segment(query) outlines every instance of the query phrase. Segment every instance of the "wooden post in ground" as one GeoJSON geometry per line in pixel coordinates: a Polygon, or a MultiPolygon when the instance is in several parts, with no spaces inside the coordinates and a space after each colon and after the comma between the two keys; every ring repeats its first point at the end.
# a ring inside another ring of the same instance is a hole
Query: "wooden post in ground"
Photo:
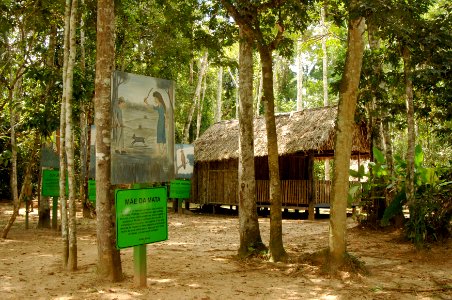
{"type": "Polygon", "coordinates": [[[176,212],[174,213],[178,212],[178,200],[176,199],[172,199],[172,204],[173,212],[176,212]]]}
{"type": "Polygon", "coordinates": [[[26,198],[25,201],[25,229],[29,229],[29,199],[26,198]]]}
{"type": "Polygon", "coordinates": [[[52,229],[56,231],[57,229],[58,231],[58,197],[54,197],[56,196],[52,197],[52,229]]]}
{"type": "Polygon", "coordinates": [[[135,246],[133,249],[134,263],[134,281],[136,286],[139,287],[146,287],[147,283],[146,281],[147,273],[147,249],[146,244],[142,244],[144,245],[135,246]]]}
{"type": "Polygon", "coordinates": [[[183,214],[183,210],[182,205],[183,199],[177,199],[178,208],[177,206],[178,215],[179,214],[183,214]]]}
{"type": "Polygon", "coordinates": [[[312,155],[311,153],[308,157],[308,183],[309,181],[308,188],[308,219],[310,220],[314,220],[315,218],[314,207],[315,209],[315,190],[314,169],[314,160],[312,155]]]}

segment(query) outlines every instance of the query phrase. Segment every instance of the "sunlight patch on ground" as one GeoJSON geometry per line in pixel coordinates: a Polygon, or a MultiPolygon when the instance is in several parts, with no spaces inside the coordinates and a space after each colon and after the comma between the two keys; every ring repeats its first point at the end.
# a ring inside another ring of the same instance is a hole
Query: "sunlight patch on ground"
{"type": "Polygon", "coordinates": [[[94,239],[96,237],[94,236],[77,236],[77,240],[78,239],[82,241],[90,241],[94,239]]]}
{"type": "Polygon", "coordinates": [[[211,260],[221,262],[228,262],[229,260],[230,259],[220,258],[214,258],[211,260]]]}
{"type": "Polygon", "coordinates": [[[183,226],[186,224],[179,222],[170,222],[169,225],[172,225],[178,227],[183,226]]]}
{"type": "Polygon", "coordinates": [[[0,276],[0,291],[5,292],[12,292],[13,290],[11,282],[12,278],[11,276],[0,276]]]}
{"type": "Polygon", "coordinates": [[[320,294],[319,299],[326,300],[331,300],[338,299],[338,296],[334,295],[330,295],[326,294],[328,295],[321,295],[320,294]]]}
{"type": "Polygon", "coordinates": [[[104,291],[102,290],[97,293],[102,295],[101,299],[109,299],[113,300],[114,299],[119,300],[123,300],[136,299],[136,297],[141,296],[141,294],[134,292],[128,292],[117,290],[110,289],[109,291],[104,291]]]}
{"type": "Polygon", "coordinates": [[[324,281],[322,278],[311,278],[310,281],[314,283],[320,283],[324,281]]]}
{"type": "Polygon", "coordinates": [[[173,245],[177,246],[180,245],[178,246],[191,245],[195,245],[195,243],[178,242],[167,241],[163,243],[166,243],[164,244],[171,246],[175,246],[173,245]]]}
{"type": "Polygon", "coordinates": [[[189,284],[186,286],[197,289],[201,288],[201,285],[196,283],[191,283],[193,284],[189,284]]]}
{"type": "Polygon", "coordinates": [[[174,282],[174,279],[167,278],[163,279],[157,279],[147,278],[147,282],[151,283],[149,284],[154,284],[158,283],[162,284],[167,283],[174,282]]]}
{"type": "Polygon", "coordinates": [[[65,300],[76,299],[72,296],[58,296],[60,297],[56,297],[53,299],[61,300],[65,300]]]}

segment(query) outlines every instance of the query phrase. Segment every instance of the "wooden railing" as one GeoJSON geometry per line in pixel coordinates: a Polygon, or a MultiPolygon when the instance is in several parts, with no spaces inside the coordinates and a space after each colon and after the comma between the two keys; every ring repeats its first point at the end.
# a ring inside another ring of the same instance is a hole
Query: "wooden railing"
{"type": "MultiPolygon", "coordinates": [[[[282,202],[283,206],[307,206],[311,197],[311,193],[313,193],[312,197],[314,201],[314,204],[330,204],[330,199],[331,181],[314,181],[314,189],[311,185],[311,182],[307,180],[281,180],[282,198],[282,202]]],[[[257,203],[262,205],[269,204],[269,180],[256,180],[256,197],[257,203]]]]}
{"type": "MultiPolygon", "coordinates": [[[[281,180],[282,198],[282,205],[288,207],[303,207],[308,206],[309,200],[312,196],[315,205],[329,205],[330,201],[331,187],[331,181],[319,180],[314,181],[312,188],[312,183],[307,180],[281,180]]],[[[198,193],[198,198],[195,203],[208,204],[238,205],[237,171],[226,170],[210,170],[208,173],[208,185],[205,193],[198,193]]],[[[269,188],[269,180],[256,180],[256,201],[258,205],[270,205],[269,188]]]]}

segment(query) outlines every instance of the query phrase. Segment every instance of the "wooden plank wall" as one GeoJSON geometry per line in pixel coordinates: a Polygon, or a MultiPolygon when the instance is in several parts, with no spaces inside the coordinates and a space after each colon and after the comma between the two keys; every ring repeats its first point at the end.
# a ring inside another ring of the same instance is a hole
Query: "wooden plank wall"
{"type": "MultiPolygon", "coordinates": [[[[227,161],[225,162],[205,163],[199,163],[194,167],[196,168],[195,175],[192,180],[192,198],[189,202],[201,204],[211,204],[234,205],[238,204],[237,190],[238,181],[237,161],[227,161]]],[[[309,180],[294,180],[281,180],[282,186],[282,201],[283,207],[307,207],[309,202],[309,194],[312,187],[309,180]]],[[[313,184],[315,193],[314,200],[314,205],[329,205],[331,193],[331,181],[319,180],[315,180],[313,184]]],[[[256,180],[256,201],[258,205],[270,205],[269,196],[269,180],[256,180]]]]}
{"type": "MultiPolygon", "coordinates": [[[[213,204],[234,205],[238,205],[237,190],[237,172],[229,170],[211,170],[206,172],[207,171],[198,172],[196,185],[197,191],[197,197],[193,197],[192,202],[202,204],[213,204]]],[[[307,180],[282,180],[282,198],[283,206],[296,206],[304,207],[308,206],[309,198],[310,182],[307,180]]],[[[315,191],[314,204],[330,204],[330,197],[331,181],[314,181],[315,191]]],[[[269,180],[256,180],[256,203],[262,205],[270,205],[269,196],[269,180]]]]}

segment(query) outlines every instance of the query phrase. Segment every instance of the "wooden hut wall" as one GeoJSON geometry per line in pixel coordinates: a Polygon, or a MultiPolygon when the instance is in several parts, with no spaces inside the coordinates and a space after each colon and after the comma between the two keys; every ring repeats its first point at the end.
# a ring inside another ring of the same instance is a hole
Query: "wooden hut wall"
{"type": "MultiPolygon", "coordinates": [[[[308,157],[299,155],[287,155],[285,156],[280,156],[279,158],[280,180],[309,180],[308,163],[308,157]]],[[[269,180],[268,156],[262,157],[255,157],[255,176],[256,180],[269,180]]]]}
{"type": "MultiPolygon", "coordinates": [[[[192,181],[192,202],[200,204],[213,204],[238,205],[237,193],[238,177],[238,159],[230,159],[232,160],[208,162],[197,162],[195,165],[195,171],[192,181]]],[[[280,176],[282,181],[283,197],[283,201],[288,205],[306,205],[311,195],[309,191],[311,185],[309,182],[310,177],[308,168],[309,160],[307,156],[294,156],[280,156],[280,176]]],[[[258,204],[269,204],[268,167],[268,161],[267,157],[255,157],[256,195],[256,200],[258,204]]]]}
{"type": "Polygon", "coordinates": [[[203,162],[198,162],[195,164],[194,177],[195,181],[192,185],[192,202],[202,204],[214,204],[237,205],[237,194],[238,162],[235,158],[227,161],[203,162]]]}

